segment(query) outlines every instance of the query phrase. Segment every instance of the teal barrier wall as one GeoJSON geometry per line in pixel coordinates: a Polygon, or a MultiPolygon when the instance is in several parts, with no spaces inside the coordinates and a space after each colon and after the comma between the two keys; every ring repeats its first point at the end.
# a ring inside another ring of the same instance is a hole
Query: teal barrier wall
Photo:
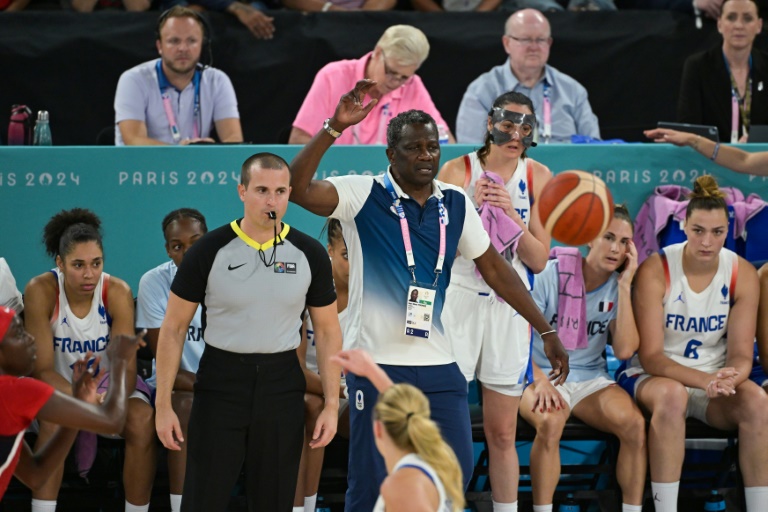
{"type": "MultiPolygon", "coordinates": [[[[242,207],[236,192],[241,162],[258,151],[271,151],[291,160],[300,148],[293,146],[198,146],[194,147],[129,148],[101,147],[52,147],[48,148],[0,147],[0,255],[6,258],[22,290],[30,278],[52,267],[53,263],[45,253],[41,241],[42,228],[49,218],[59,210],[78,206],[93,209],[102,218],[107,271],[126,280],[135,292],[142,273],[167,259],[160,224],[165,214],[173,209],[186,206],[198,208],[207,216],[209,228],[216,227],[242,215],[242,207]]],[[[721,168],[688,148],[677,148],[667,145],[582,146],[562,145],[540,146],[531,150],[529,155],[549,166],[555,173],[569,169],[581,169],[594,172],[604,179],[611,189],[616,200],[626,202],[634,215],[655,186],[663,184],[690,185],[694,178],[705,172],[717,176],[721,184],[739,187],[746,193],[755,192],[768,199],[768,182],[766,178],[740,175],[721,168]]],[[[351,173],[374,174],[382,172],[387,164],[384,147],[334,147],[322,162],[317,174],[318,178],[351,173]]],[[[314,236],[319,236],[324,221],[295,205],[290,205],[286,218],[288,223],[314,236]]],[[[473,149],[468,146],[445,146],[442,162],[473,149]]],[[[768,144],[743,146],[750,151],[768,150],[768,144]]]]}

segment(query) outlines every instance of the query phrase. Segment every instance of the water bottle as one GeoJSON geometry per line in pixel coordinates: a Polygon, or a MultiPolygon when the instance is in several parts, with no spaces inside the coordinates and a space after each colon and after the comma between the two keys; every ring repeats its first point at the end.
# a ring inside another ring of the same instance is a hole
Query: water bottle
{"type": "Polygon", "coordinates": [[[38,112],[37,121],[34,130],[33,145],[38,146],[52,146],[52,139],[49,121],[49,115],[48,111],[42,110],[38,112]]]}
{"type": "Polygon", "coordinates": [[[449,133],[448,129],[443,125],[441,123],[438,127],[439,140],[439,144],[448,144],[449,142],[449,133]]]}
{"type": "Polygon", "coordinates": [[[723,496],[719,494],[717,490],[712,490],[710,496],[706,500],[704,506],[704,511],[707,512],[726,511],[726,506],[725,501],[723,496]]]}
{"type": "Polygon", "coordinates": [[[10,123],[9,124],[7,145],[27,145],[31,144],[32,138],[32,124],[31,120],[32,112],[26,105],[13,105],[11,111],[10,123]]]}
{"type": "Polygon", "coordinates": [[[558,511],[561,512],[580,512],[580,507],[578,503],[575,499],[573,493],[568,493],[565,500],[560,504],[558,511]]]}

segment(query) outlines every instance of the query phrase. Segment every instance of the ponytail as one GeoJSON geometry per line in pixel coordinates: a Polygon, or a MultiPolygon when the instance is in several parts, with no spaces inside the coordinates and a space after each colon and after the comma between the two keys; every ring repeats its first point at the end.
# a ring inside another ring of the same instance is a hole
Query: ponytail
{"type": "Polygon", "coordinates": [[[454,511],[459,512],[464,509],[464,499],[462,475],[458,461],[453,451],[443,439],[437,425],[431,420],[429,402],[422,392],[410,384],[396,384],[380,395],[374,410],[375,418],[381,422],[392,440],[401,449],[414,452],[433,468],[443,485],[454,511]]]}

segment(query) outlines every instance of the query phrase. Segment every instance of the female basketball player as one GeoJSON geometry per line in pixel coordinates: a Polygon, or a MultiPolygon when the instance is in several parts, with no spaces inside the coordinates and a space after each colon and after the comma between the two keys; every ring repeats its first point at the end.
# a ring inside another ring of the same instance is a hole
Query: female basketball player
{"type": "MultiPolygon", "coordinates": [[[[125,282],[103,272],[104,257],[99,218],[88,210],[76,208],[53,216],[45,227],[43,237],[47,252],[55,259],[56,268],[32,279],[25,289],[25,327],[34,337],[37,349],[36,377],[64,393],[70,393],[71,366],[90,351],[101,358],[100,369],[108,372],[110,363],[106,350],[111,338],[120,335],[131,335],[134,331],[134,308],[131,290],[125,282]]],[[[147,511],[156,467],[156,442],[152,409],[148,395],[136,390],[129,399],[126,423],[121,435],[127,441],[123,475],[127,512],[147,511]]],[[[54,511],[63,472],[63,464],[51,476],[45,486],[33,495],[32,512],[54,511]]],[[[53,434],[54,428],[50,423],[42,422],[37,446],[43,446],[53,434]]],[[[146,384],[136,378],[135,358],[130,367],[130,390],[135,386],[148,392],[146,384]]]]}
{"type": "Polygon", "coordinates": [[[629,359],[637,350],[639,339],[631,305],[631,284],[637,268],[637,252],[633,243],[633,224],[626,207],[617,205],[607,230],[598,238],[588,244],[589,253],[584,259],[574,253],[551,260],[543,272],[537,276],[533,296],[544,314],[559,331],[560,338],[566,343],[568,330],[560,327],[569,321],[569,309],[560,294],[559,272],[572,272],[573,265],[580,265],[582,271],[586,318],[576,318],[584,345],[569,348],[570,375],[567,382],[555,389],[543,373],[551,368],[544,354],[540,336],[535,335],[533,349],[536,379],[524,392],[520,409],[521,416],[536,428],[537,433],[531,449],[531,475],[534,504],[539,512],[551,511],[554,492],[560,477],[559,440],[568,417],[572,414],[594,428],[615,434],[620,441],[616,475],[623,497],[622,512],[641,512],[646,470],[645,420],[631,397],[619,387],[608,373],[603,355],[609,336],[617,359],[629,359]]]}
{"type": "Polygon", "coordinates": [[[743,474],[748,512],[764,510],[768,495],[768,437],[765,432],[768,416],[768,395],[747,378],[751,367],[757,315],[759,288],[756,271],[747,261],[723,247],[728,229],[728,212],[726,204],[714,178],[706,175],[697,179],[687,207],[685,226],[686,242],[669,246],[645,260],[638,270],[633,302],[641,342],[639,351],[619,378],[619,382],[651,417],[648,439],[652,491],[657,512],[675,511],[684,452],[686,417],[694,417],[716,428],[725,430],[738,429],[740,466],[743,474]]]}
{"type": "Polygon", "coordinates": [[[32,373],[35,367],[36,351],[34,339],[24,328],[22,321],[13,309],[0,306],[0,408],[4,412],[0,417],[0,434],[11,443],[4,443],[0,465],[0,502],[13,475],[32,489],[37,489],[46,482],[50,473],[63,464],[79,428],[106,434],[114,434],[122,430],[125,421],[127,402],[127,370],[135,359],[140,337],[117,336],[107,348],[111,360],[110,385],[103,402],[103,406],[95,406],[99,401],[93,368],[87,368],[91,353],[73,364],[72,393],[82,401],[73,398],[36,379],[24,378],[32,373]],[[35,418],[62,426],[41,449],[34,453],[23,438],[26,429],[35,418]]]}
{"type": "MultiPolygon", "coordinates": [[[[517,312],[500,300],[478,274],[472,261],[457,257],[452,269],[451,285],[448,289],[442,318],[446,334],[452,345],[456,359],[468,381],[476,376],[482,387],[484,428],[489,449],[489,472],[493,494],[493,510],[497,512],[516,511],[519,468],[515,442],[517,415],[529,356],[530,326],[517,312]]],[[[522,93],[510,92],[498,97],[489,113],[485,143],[480,150],[445,163],[439,175],[441,181],[462,187],[473,200],[476,207],[487,205],[500,208],[513,223],[520,234],[515,250],[505,249],[502,254],[531,289],[531,274],[543,271],[548,259],[550,237],[541,224],[534,201],[552,175],[548,168],[526,156],[526,150],[531,146],[536,124],[532,101],[522,93]],[[485,171],[492,171],[500,182],[492,180],[485,171]]]]}
{"type": "MultiPolygon", "coordinates": [[[[317,353],[311,319],[305,321],[305,335],[298,350],[299,357],[305,370],[305,377],[307,381],[307,390],[305,394],[305,441],[311,440],[317,419],[324,406],[322,383],[318,372],[317,353]]],[[[336,219],[329,218],[325,227],[328,242],[327,247],[332,266],[332,270],[337,299],[337,306],[339,321],[343,332],[347,316],[349,273],[348,253],[340,222],[336,219]]],[[[324,456],[324,448],[309,448],[308,442],[304,442],[294,503],[293,512],[314,512],[324,456]]],[[[339,420],[336,434],[349,438],[349,420],[348,401],[344,395],[346,384],[342,376],[340,391],[339,420]]]]}
{"type": "Polygon", "coordinates": [[[395,511],[402,512],[420,511],[457,512],[463,510],[464,500],[461,470],[455,454],[441,436],[436,424],[431,420],[429,403],[425,395],[414,386],[407,384],[393,384],[387,375],[366,352],[358,349],[343,351],[332,357],[332,361],[341,365],[345,370],[369,379],[380,393],[374,408],[374,435],[377,448],[384,459],[388,474],[380,487],[380,494],[373,512],[395,511]]]}

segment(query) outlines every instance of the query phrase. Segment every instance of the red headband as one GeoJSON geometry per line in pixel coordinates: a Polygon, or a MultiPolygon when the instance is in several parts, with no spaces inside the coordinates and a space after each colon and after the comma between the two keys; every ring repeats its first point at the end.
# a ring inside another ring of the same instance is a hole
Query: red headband
{"type": "Polygon", "coordinates": [[[0,307],[0,343],[3,340],[13,319],[16,315],[16,311],[10,308],[4,307],[0,307]]]}

